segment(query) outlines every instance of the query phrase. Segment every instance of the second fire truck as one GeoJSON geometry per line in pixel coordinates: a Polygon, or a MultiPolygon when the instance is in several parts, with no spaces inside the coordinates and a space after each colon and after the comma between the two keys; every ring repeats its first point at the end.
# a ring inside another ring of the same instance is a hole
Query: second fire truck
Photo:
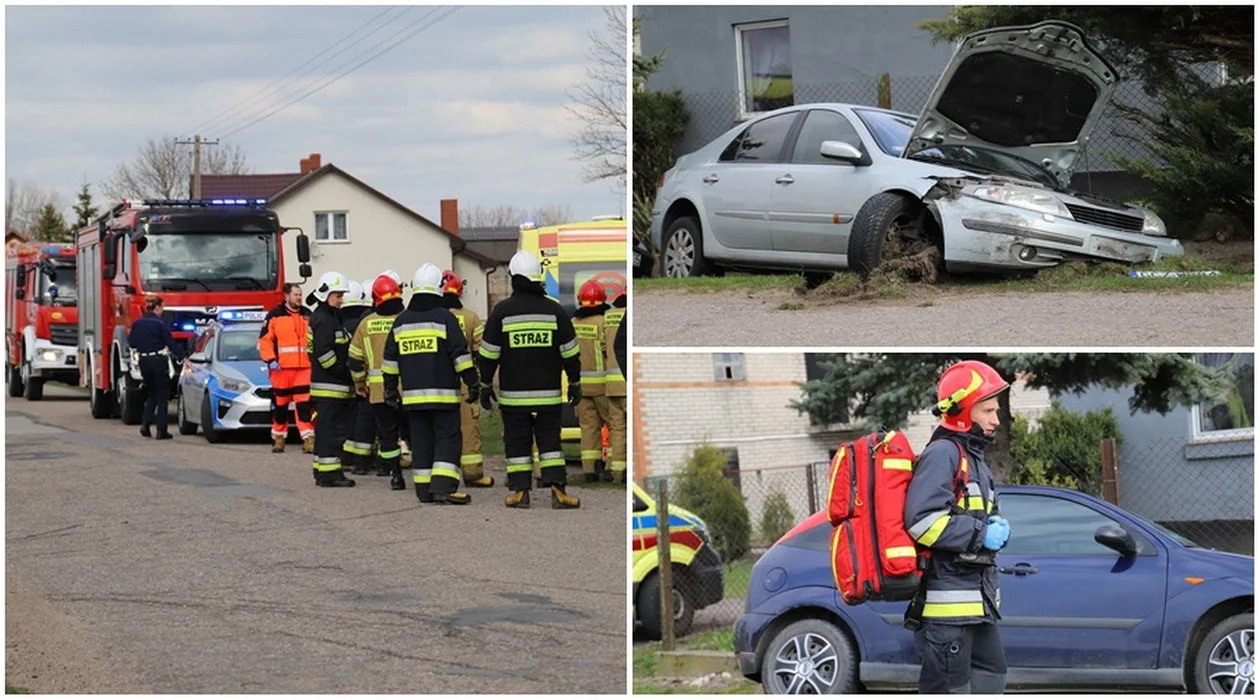
{"type": "Polygon", "coordinates": [[[77,376],[77,331],[75,249],[74,245],[27,243],[8,251],[6,262],[6,364],[9,396],[24,396],[33,401],[42,399],[44,383],[51,380],[74,384],[77,376]]]}
{"type": "Polygon", "coordinates": [[[79,361],[80,384],[90,389],[90,413],[97,418],[120,416],[125,424],[139,424],[145,394],[137,362],[126,339],[132,322],[144,314],[146,294],[158,294],[165,301],[163,318],[176,340],[188,340],[212,320],[262,319],[266,311],[282,302],[285,279],[282,238],[285,231],[297,231],[297,252],[302,280],[310,276],[308,238],[299,229],[282,227],[275,212],[267,209],[265,199],[217,199],[213,200],[158,200],[137,204],[124,201],[78,233],[79,361]]]}

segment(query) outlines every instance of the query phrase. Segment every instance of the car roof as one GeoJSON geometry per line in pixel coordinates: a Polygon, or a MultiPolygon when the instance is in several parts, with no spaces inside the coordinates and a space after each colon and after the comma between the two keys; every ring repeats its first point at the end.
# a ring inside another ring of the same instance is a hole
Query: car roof
{"type": "Polygon", "coordinates": [[[788,113],[818,108],[828,108],[842,110],[862,110],[876,112],[913,119],[917,119],[917,115],[868,105],[836,102],[820,102],[818,103],[807,103],[794,105],[776,110],[757,114],[742,123],[746,123],[781,113],[788,113]]]}
{"type": "Polygon", "coordinates": [[[239,322],[225,323],[217,320],[206,325],[206,330],[214,329],[217,330],[236,330],[258,332],[262,329],[262,323],[253,321],[245,322],[239,322]]]}

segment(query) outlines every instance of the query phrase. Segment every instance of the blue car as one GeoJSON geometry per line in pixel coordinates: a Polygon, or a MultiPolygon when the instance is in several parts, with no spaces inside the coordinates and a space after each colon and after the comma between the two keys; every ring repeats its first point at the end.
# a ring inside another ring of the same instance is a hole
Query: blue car
{"type": "MultiPolygon", "coordinates": [[[[1199,693],[1254,693],[1254,558],[1205,549],[1180,536],[1089,495],[1058,488],[1009,486],[998,488],[1001,511],[1010,521],[1012,534],[998,561],[1010,573],[1002,576],[1001,634],[1009,666],[1008,689],[1029,691],[1184,690],[1199,693]]],[[[823,511],[794,527],[755,564],[744,613],[735,625],[735,648],[743,674],[773,693],[831,694],[879,690],[915,690],[919,671],[912,633],[901,627],[907,603],[872,602],[856,606],[843,605],[832,579],[829,546],[832,529],[823,511]]]]}
{"type": "Polygon", "coordinates": [[[223,440],[227,431],[271,429],[271,386],[267,367],[259,356],[258,341],[262,323],[258,322],[228,323],[217,321],[208,325],[193,341],[178,380],[177,398],[178,402],[177,415],[179,433],[192,436],[200,428],[208,442],[217,443],[223,440]]]}

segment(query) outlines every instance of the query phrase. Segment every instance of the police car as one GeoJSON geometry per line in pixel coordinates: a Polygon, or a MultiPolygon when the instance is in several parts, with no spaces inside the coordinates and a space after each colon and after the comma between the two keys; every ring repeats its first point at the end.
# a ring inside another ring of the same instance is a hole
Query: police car
{"type": "Polygon", "coordinates": [[[177,382],[178,407],[176,412],[179,432],[183,435],[193,435],[200,428],[209,443],[217,443],[223,440],[227,431],[246,430],[269,430],[271,425],[271,388],[267,365],[260,359],[258,341],[265,312],[225,311],[214,321],[208,324],[192,341],[177,382]]]}

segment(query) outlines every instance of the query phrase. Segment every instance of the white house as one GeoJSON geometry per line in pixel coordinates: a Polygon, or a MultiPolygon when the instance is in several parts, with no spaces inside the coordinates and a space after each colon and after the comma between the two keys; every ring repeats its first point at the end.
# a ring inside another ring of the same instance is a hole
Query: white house
{"type": "MultiPolygon", "coordinates": [[[[457,272],[465,280],[464,305],[486,318],[488,311],[488,272],[498,264],[493,260],[468,248],[458,234],[458,216],[456,200],[442,200],[442,224],[434,223],[331,163],[321,164],[320,153],[301,160],[299,173],[243,175],[202,175],[202,198],[230,197],[265,198],[283,226],[301,228],[311,241],[312,278],[307,280],[308,286],[326,271],[336,270],[358,281],[371,281],[384,269],[395,269],[407,281],[424,262],[457,272]]],[[[299,282],[295,235],[287,235],[283,246],[287,281],[299,282]]]]}

